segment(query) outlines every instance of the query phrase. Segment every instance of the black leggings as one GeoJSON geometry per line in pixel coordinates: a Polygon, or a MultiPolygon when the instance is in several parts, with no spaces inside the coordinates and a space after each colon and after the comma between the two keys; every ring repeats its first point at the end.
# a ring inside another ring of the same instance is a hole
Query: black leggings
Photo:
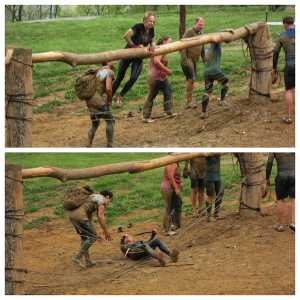
{"type": "Polygon", "coordinates": [[[164,96],[163,103],[164,109],[164,113],[169,114],[167,115],[172,115],[172,108],[173,104],[172,97],[173,94],[171,85],[168,80],[166,77],[164,81],[149,79],[147,79],[148,87],[148,92],[147,96],[145,100],[143,111],[143,115],[146,119],[151,117],[153,102],[160,90],[162,92],[164,96]]]}
{"type": "Polygon", "coordinates": [[[113,84],[112,91],[112,95],[114,95],[121,83],[125,76],[127,70],[130,64],[131,64],[131,75],[129,81],[127,81],[122,90],[120,94],[122,98],[128,91],[129,91],[138,78],[141,72],[143,64],[143,60],[142,60],[138,58],[134,58],[136,59],[131,59],[121,60],[119,64],[118,74],[116,79],[113,84]]]}

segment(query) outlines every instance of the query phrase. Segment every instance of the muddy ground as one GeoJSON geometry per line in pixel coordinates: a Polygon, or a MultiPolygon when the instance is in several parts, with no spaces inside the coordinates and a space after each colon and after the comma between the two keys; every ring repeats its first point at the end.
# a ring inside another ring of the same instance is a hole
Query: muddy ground
{"type": "MultiPolygon", "coordinates": [[[[131,217],[142,214],[149,215],[156,215],[159,211],[136,211],[131,215],[119,218],[120,226],[125,227],[125,231],[133,236],[135,240],[145,240],[149,238],[149,233],[139,234],[156,228],[159,236],[171,249],[176,246],[180,249],[179,262],[183,265],[160,267],[157,261],[153,259],[147,259],[142,262],[136,262],[123,257],[118,247],[121,235],[117,230],[118,226],[111,228],[114,238],[112,243],[107,242],[103,245],[95,244],[91,247],[91,257],[97,264],[90,269],[82,269],[72,263],[72,257],[76,254],[79,247],[79,237],[75,234],[75,230],[67,219],[55,220],[45,223],[41,227],[24,231],[24,267],[29,271],[25,276],[25,294],[44,295],[295,295],[295,233],[288,228],[291,220],[291,202],[286,200],[285,207],[284,231],[279,233],[274,230],[273,226],[277,223],[276,206],[275,200],[261,205],[263,216],[244,218],[238,217],[238,209],[228,209],[220,211],[227,217],[214,223],[207,223],[205,217],[195,219],[190,216],[183,216],[183,225],[176,236],[165,238],[162,234],[162,226],[161,222],[148,221],[135,224],[132,228],[127,228],[127,220],[131,217]]],[[[27,221],[43,215],[52,216],[51,208],[45,208],[35,213],[26,215],[27,221]]],[[[184,201],[190,203],[190,199],[186,197],[184,201]]]]}
{"type": "MultiPolygon", "coordinates": [[[[207,119],[200,119],[201,109],[201,103],[194,109],[185,110],[185,99],[180,106],[174,108],[174,112],[181,112],[177,117],[169,119],[163,119],[163,107],[159,104],[154,107],[152,117],[156,119],[156,123],[145,123],[141,122],[142,114],[137,111],[137,105],[143,103],[145,96],[137,101],[131,101],[130,105],[136,105],[136,109],[131,111],[133,116],[129,117],[129,111],[120,111],[116,108],[112,108],[116,120],[114,136],[114,147],[121,148],[167,148],[171,147],[182,148],[204,147],[215,148],[239,147],[243,148],[260,147],[268,148],[295,147],[295,106],[293,106],[292,119],[293,123],[288,125],[283,123],[282,119],[286,115],[284,98],[286,93],[283,87],[271,91],[272,102],[250,103],[247,96],[238,94],[225,97],[229,104],[227,108],[218,106],[218,96],[211,96],[207,111],[209,115],[207,119]]],[[[89,116],[85,110],[86,108],[85,101],[72,104],[65,104],[42,114],[34,114],[33,131],[33,147],[86,147],[87,133],[91,123],[89,116]]],[[[93,148],[106,147],[105,121],[102,120],[93,142],[93,148]]],[[[37,99],[36,104],[40,106],[45,103],[64,96],[65,92],[59,92],[54,95],[37,99]]],[[[161,104],[163,99],[160,94],[157,98],[161,104]]]]}

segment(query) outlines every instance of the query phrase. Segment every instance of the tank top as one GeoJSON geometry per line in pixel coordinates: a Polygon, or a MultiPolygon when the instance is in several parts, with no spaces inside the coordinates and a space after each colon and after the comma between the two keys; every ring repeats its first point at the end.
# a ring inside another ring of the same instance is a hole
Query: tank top
{"type": "MultiPolygon", "coordinates": [[[[169,177],[167,173],[167,169],[165,168],[163,179],[161,186],[161,190],[174,191],[176,191],[175,190],[169,179],[169,177]]],[[[177,165],[177,167],[173,176],[175,180],[175,182],[178,188],[180,187],[181,181],[181,171],[179,165],[177,165]]]]}
{"type": "MultiPolygon", "coordinates": [[[[150,66],[150,70],[147,75],[147,78],[151,78],[155,80],[164,81],[165,81],[166,76],[166,72],[160,68],[154,63],[154,59],[152,59],[151,62],[150,66]]],[[[163,55],[161,61],[161,62],[167,69],[168,65],[168,60],[166,55],[163,55]]]]}

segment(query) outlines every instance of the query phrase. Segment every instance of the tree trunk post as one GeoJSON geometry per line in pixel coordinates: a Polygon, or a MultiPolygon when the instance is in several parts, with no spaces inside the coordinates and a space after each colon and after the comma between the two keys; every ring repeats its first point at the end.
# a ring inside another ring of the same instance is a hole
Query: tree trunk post
{"type": "Polygon", "coordinates": [[[5,147],[32,147],[32,131],[33,109],[33,96],[32,73],[32,49],[26,49],[16,48],[16,46],[6,47],[6,56],[11,56],[11,62],[6,68],[6,132],[5,147]]]}
{"type": "Polygon", "coordinates": [[[266,178],[266,173],[262,153],[239,153],[237,156],[239,163],[240,163],[241,175],[243,179],[241,193],[239,212],[240,216],[250,217],[254,216],[256,217],[260,215],[260,208],[261,200],[265,195],[268,188],[265,184],[266,178]]]}
{"type": "Polygon", "coordinates": [[[250,49],[251,61],[251,76],[249,94],[249,98],[250,102],[259,101],[257,102],[267,101],[271,99],[270,92],[271,88],[272,78],[271,73],[273,69],[273,45],[269,27],[268,25],[264,25],[258,29],[256,33],[248,38],[249,39],[245,38],[248,45],[250,49]]]}
{"type": "Polygon", "coordinates": [[[21,182],[22,178],[22,166],[14,164],[5,164],[5,242],[5,295],[24,295],[24,286],[23,279],[24,281],[23,266],[23,221],[24,213],[23,209],[22,186],[21,182]]]}
{"type": "Polygon", "coordinates": [[[180,40],[185,32],[186,13],[186,6],[184,5],[179,5],[180,9],[180,17],[179,34],[179,38],[180,40]]]}

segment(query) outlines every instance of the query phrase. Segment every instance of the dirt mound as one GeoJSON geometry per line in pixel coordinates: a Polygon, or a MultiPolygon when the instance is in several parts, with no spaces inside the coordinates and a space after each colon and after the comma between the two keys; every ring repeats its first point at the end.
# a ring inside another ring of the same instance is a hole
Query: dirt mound
{"type": "MultiPolygon", "coordinates": [[[[282,118],[286,115],[284,99],[285,91],[281,89],[272,90],[272,102],[262,103],[249,103],[247,96],[226,96],[229,107],[219,107],[217,96],[211,96],[208,108],[208,118],[200,120],[201,102],[196,109],[184,109],[185,100],[180,107],[175,107],[174,111],[180,112],[179,116],[169,119],[163,119],[163,105],[155,105],[152,116],[156,119],[156,123],[145,123],[141,121],[142,113],[138,113],[136,109],[132,111],[132,116],[128,116],[129,111],[118,112],[117,108],[113,110],[116,121],[114,136],[114,147],[123,148],[150,148],[154,147],[158,148],[171,147],[175,148],[190,147],[206,147],[213,148],[218,147],[222,148],[231,147],[262,147],[266,148],[295,147],[295,107],[293,107],[292,119],[293,123],[288,125],[283,123],[282,118]]],[[[33,147],[86,147],[87,133],[91,123],[89,116],[85,110],[85,102],[59,106],[57,110],[46,113],[34,115],[33,132],[33,147]]],[[[106,147],[106,123],[102,119],[93,143],[94,148],[106,147]]],[[[162,96],[157,98],[162,102],[162,96]]]]}
{"type": "Polygon", "coordinates": [[[295,233],[288,228],[291,218],[291,201],[285,203],[285,231],[279,233],[272,229],[277,222],[276,207],[276,202],[269,202],[261,206],[263,216],[254,217],[247,219],[239,217],[236,210],[231,209],[220,211],[227,217],[214,223],[207,223],[205,217],[194,219],[189,216],[183,218],[183,226],[176,236],[165,238],[162,234],[162,223],[150,221],[139,223],[130,228],[126,228],[127,222],[125,218],[119,221],[125,228],[125,232],[131,234],[135,240],[145,240],[149,238],[149,233],[141,234],[150,231],[155,227],[158,231],[158,237],[163,240],[171,250],[175,245],[180,249],[179,262],[183,265],[160,267],[155,259],[147,259],[142,262],[135,262],[123,256],[118,247],[122,233],[117,233],[117,226],[111,229],[114,233],[114,241],[103,245],[95,244],[91,247],[91,257],[97,264],[90,269],[81,269],[72,262],[72,257],[77,253],[80,243],[74,229],[68,220],[51,221],[38,229],[26,230],[24,234],[24,267],[29,271],[25,276],[25,290],[27,294],[52,295],[140,295],[144,294],[169,295],[295,295],[295,233]]]}

